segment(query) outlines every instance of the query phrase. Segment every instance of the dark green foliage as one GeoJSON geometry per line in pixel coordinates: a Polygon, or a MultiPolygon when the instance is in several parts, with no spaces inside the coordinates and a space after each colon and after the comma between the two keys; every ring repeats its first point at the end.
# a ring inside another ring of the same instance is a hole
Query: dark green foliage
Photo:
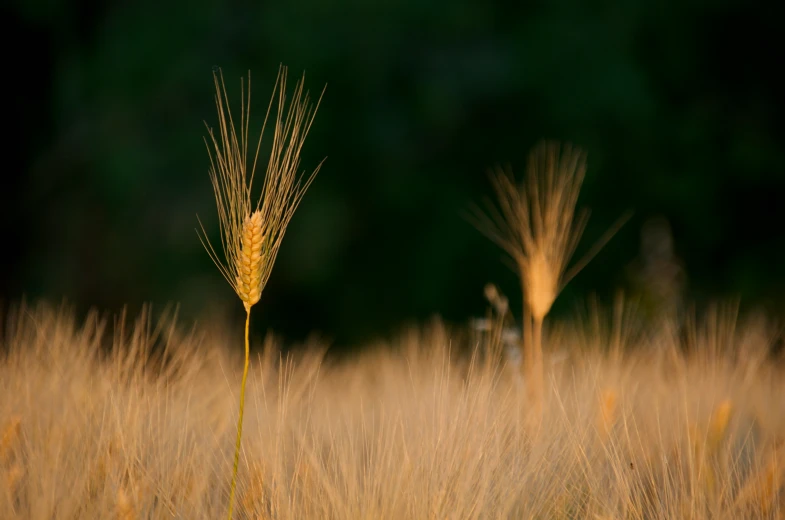
{"type": "Polygon", "coordinates": [[[195,213],[214,226],[203,120],[215,126],[211,70],[218,64],[239,100],[239,77],[251,69],[257,130],[280,62],[289,66],[293,79],[304,69],[312,91],[329,84],[303,155],[303,167],[311,169],[326,155],[328,160],[292,222],[258,312],[259,331],[269,326],[296,338],[316,328],[346,345],[439,311],[449,321],[483,313],[482,286],[492,280],[515,302],[520,301],[515,277],[499,260],[499,251],[465,220],[470,204],[491,193],[486,171],[496,163],[508,163],[521,174],[528,151],[541,137],[570,141],[587,149],[589,170],[581,201],[592,210],[584,249],[629,208],[636,215],[557,300],[556,312],[593,289],[606,294],[627,283],[626,269],[638,253],[640,225],[651,215],[665,215],[673,229],[675,249],[687,271],[690,296],[740,293],[745,300],[781,305],[785,287],[785,203],[785,104],[782,100],[783,2],[585,2],[565,0],[524,4],[409,0],[401,2],[126,2],[110,4],[16,1],[5,20],[28,34],[15,42],[7,68],[12,118],[7,130],[22,140],[11,147],[0,217],[5,246],[17,252],[5,260],[3,297],[65,296],[79,305],[115,309],[126,303],[180,301],[185,317],[229,307],[240,316],[242,308],[203,252],[194,231],[195,213]]]}

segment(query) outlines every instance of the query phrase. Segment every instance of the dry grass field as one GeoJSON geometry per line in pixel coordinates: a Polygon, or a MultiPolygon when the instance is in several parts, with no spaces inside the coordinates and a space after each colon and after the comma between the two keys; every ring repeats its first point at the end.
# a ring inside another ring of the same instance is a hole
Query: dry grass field
{"type": "MultiPolygon", "coordinates": [[[[504,353],[502,319],[491,315],[485,331],[449,330],[439,323],[402,332],[396,340],[371,346],[361,356],[336,363],[323,358],[325,348],[314,342],[284,356],[270,338],[251,360],[235,512],[236,519],[463,519],[506,518],[635,519],[782,518],[785,507],[785,380],[781,360],[769,353],[773,334],[762,319],[739,320],[731,307],[706,312],[702,318],[687,321],[681,334],[669,323],[645,326],[629,306],[587,313],[587,317],[545,328],[544,336],[545,393],[542,413],[533,420],[520,370],[504,353]]],[[[5,318],[0,365],[0,519],[147,518],[215,519],[225,515],[234,444],[241,361],[237,334],[204,329],[180,329],[170,316],[105,319],[94,313],[78,323],[67,309],[43,305],[18,307],[5,318]]]]}

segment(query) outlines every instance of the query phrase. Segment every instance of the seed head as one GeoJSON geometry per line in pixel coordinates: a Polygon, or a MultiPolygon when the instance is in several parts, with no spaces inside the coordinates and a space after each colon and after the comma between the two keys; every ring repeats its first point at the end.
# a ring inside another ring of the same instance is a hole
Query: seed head
{"type": "Polygon", "coordinates": [[[242,244],[237,259],[241,264],[237,267],[236,287],[237,292],[244,304],[249,308],[259,301],[261,294],[261,281],[263,258],[263,247],[262,216],[260,211],[256,211],[243,222],[242,244]]]}
{"type": "Polygon", "coordinates": [[[569,281],[610,238],[622,222],[618,224],[597,243],[584,258],[568,270],[567,266],[570,261],[587,223],[588,212],[576,213],[577,199],[587,169],[583,152],[570,146],[561,147],[558,143],[544,142],[533,149],[529,157],[526,182],[518,185],[509,172],[497,168],[492,180],[497,200],[486,212],[477,212],[475,221],[481,231],[510,255],[520,275],[526,303],[534,318],[541,320],[549,311],[558,294],[569,281]]]}
{"type": "Polygon", "coordinates": [[[525,298],[533,316],[538,319],[542,319],[549,311],[556,297],[556,291],[558,287],[558,280],[555,279],[555,275],[549,266],[548,261],[544,253],[538,250],[533,252],[532,256],[528,264],[522,267],[521,271],[525,277],[524,284],[526,288],[525,298]]]}
{"type": "Polygon", "coordinates": [[[208,126],[209,138],[205,139],[210,159],[210,175],[216,199],[221,239],[225,260],[221,259],[209,240],[201,223],[200,239],[211,258],[248,309],[259,301],[270,274],[287,226],[304,194],[320,168],[322,163],[306,178],[299,172],[300,153],[321,99],[313,106],[301,80],[296,85],[287,107],[286,84],[287,69],[283,66],[279,71],[253,158],[252,164],[248,164],[249,125],[250,117],[250,72],[247,85],[241,80],[241,110],[239,128],[235,126],[222,74],[214,75],[219,126],[217,134],[208,126]],[[255,204],[251,202],[253,181],[263,135],[277,93],[277,107],[271,153],[268,162],[262,190],[255,204]]]}

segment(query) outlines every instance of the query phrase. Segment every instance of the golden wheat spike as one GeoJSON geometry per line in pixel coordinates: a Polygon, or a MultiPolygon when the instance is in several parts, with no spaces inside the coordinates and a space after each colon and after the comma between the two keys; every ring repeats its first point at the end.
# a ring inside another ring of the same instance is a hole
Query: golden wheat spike
{"type": "Polygon", "coordinates": [[[263,246],[262,215],[260,211],[256,211],[244,220],[242,231],[242,246],[237,258],[238,263],[237,269],[237,292],[246,307],[249,308],[259,301],[261,294],[261,281],[263,257],[263,246]]]}
{"type": "Polygon", "coordinates": [[[492,178],[497,204],[487,214],[479,213],[479,229],[510,255],[518,267],[526,302],[535,318],[543,318],[548,312],[562,285],[562,276],[586,224],[586,214],[576,216],[576,203],[585,173],[584,153],[568,146],[562,150],[558,144],[545,142],[534,148],[529,157],[527,181],[519,186],[509,173],[498,168],[492,178]]]}
{"type": "Polygon", "coordinates": [[[590,260],[607,242],[629,216],[624,216],[600,238],[584,257],[568,270],[567,266],[571,259],[585,228],[588,218],[587,212],[577,212],[577,202],[586,171],[586,160],[584,152],[578,148],[547,141],[536,145],[529,154],[526,181],[518,185],[510,173],[498,167],[492,178],[497,203],[486,212],[476,213],[476,224],[481,231],[510,255],[518,267],[525,294],[526,302],[535,318],[544,319],[561,290],[590,260]]]}

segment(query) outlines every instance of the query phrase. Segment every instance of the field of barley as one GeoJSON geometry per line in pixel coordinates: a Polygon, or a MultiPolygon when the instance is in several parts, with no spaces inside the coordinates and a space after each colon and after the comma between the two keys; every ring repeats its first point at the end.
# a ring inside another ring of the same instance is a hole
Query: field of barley
{"type": "Polygon", "coordinates": [[[668,291],[656,305],[620,294],[611,304],[594,301],[570,318],[552,317],[551,308],[562,291],[629,218],[624,215],[579,258],[572,259],[589,217],[577,204],[586,169],[585,153],[573,146],[544,141],[530,152],[526,179],[519,183],[509,171],[497,170],[491,179],[496,201],[474,211],[474,225],[505,252],[521,282],[521,306],[490,284],[485,289],[487,315],[451,326],[437,319],[366,346],[353,356],[338,357],[317,340],[285,348],[272,334],[260,340],[249,335],[253,309],[265,309],[264,291],[289,222],[321,166],[303,175],[299,155],[321,98],[313,103],[301,80],[287,97],[285,68],[280,68],[273,95],[272,146],[258,199],[252,187],[260,146],[249,142],[250,85],[241,84],[241,109],[232,116],[222,74],[214,74],[219,129],[208,128],[209,173],[215,195],[220,239],[212,238],[202,225],[199,239],[245,310],[244,335],[240,323],[179,323],[174,312],[109,315],[96,311],[81,317],[66,306],[22,302],[3,314],[0,338],[0,520],[118,519],[300,519],[371,520],[568,519],[611,520],[785,519],[785,358],[778,320],[761,314],[739,312],[738,304],[719,304],[701,309],[669,304],[668,291]]]}
{"type": "MultiPolygon", "coordinates": [[[[654,329],[642,327],[631,304],[605,310],[598,307],[570,323],[555,323],[544,331],[545,394],[542,416],[533,421],[518,364],[505,354],[503,320],[491,312],[484,330],[449,330],[437,321],[368,348],[360,357],[337,362],[323,356],[325,348],[314,342],[283,355],[272,337],[252,356],[237,491],[236,519],[432,519],[533,518],[617,519],[782,518],[785,510],[785,381],[782,361],[769,350],[775,333],[762,318],[739,318],[732,307],[717,307],[682,325],[662,323],[654,329]]],[[[19,306],[5,317],[0,366],[0,519],[145,518],[207,519],[225,516],[234,440],[241,364],[236,347],[241,337],[225,331],[181,327],[167,314],[111,319],[92,314],[78,321],[67,308],[42,305],[19,306]]]]}

